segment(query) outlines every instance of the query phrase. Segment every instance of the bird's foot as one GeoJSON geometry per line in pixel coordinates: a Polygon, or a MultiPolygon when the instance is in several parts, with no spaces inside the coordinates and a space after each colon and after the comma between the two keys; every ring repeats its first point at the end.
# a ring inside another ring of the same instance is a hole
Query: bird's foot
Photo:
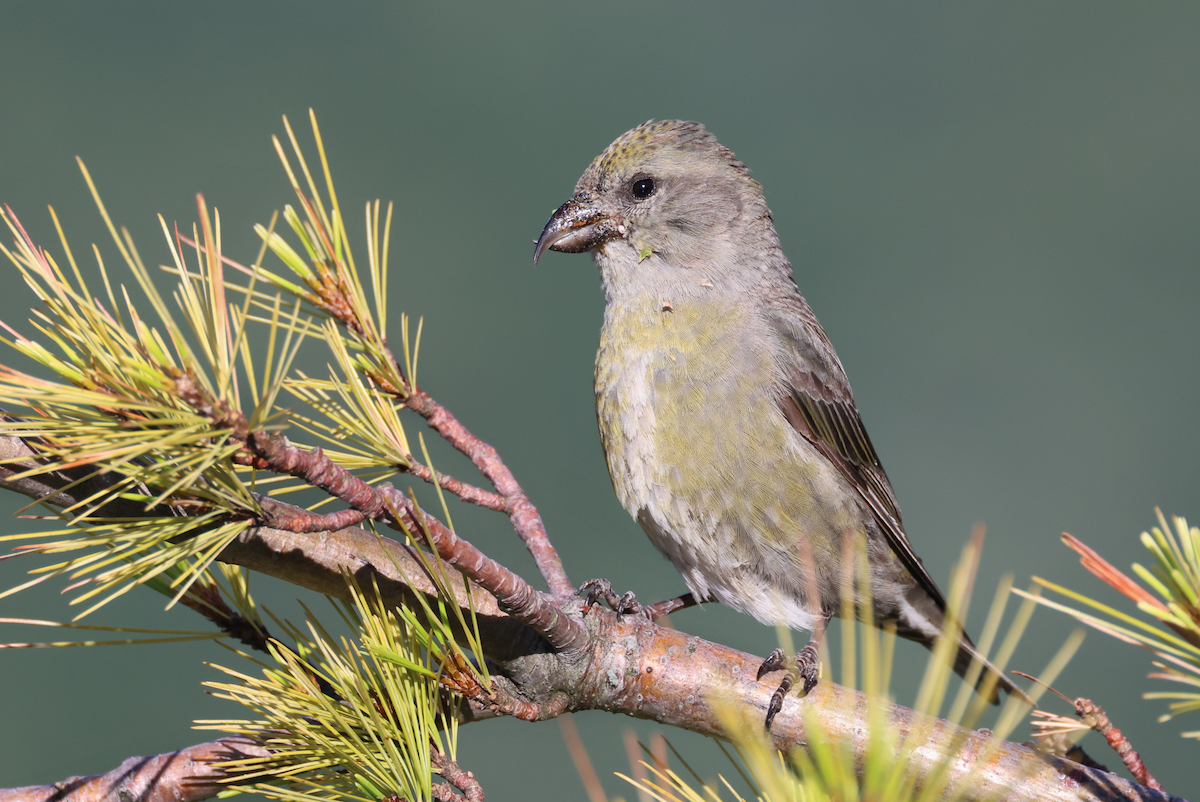
{"type": "Polygon", "coordinates": [[[800,680],[805,696],[817,685],[819,673],[818,645],[811,641],[789,661],[781,648],[777,648],[770,653],[760,666],[757,673],[757,678],[760,682],[766,674],[783,669],[787,672],[772,695],[769,703],[765,720],[765,728],[769,730],[774,718],[782,708],[783,700],[796,682],[800,680]]]}
{"type": "Polygon", "coordinates": [[[647,608],[638,603],[633,592],[628,592],[619,596],[612,588],[611,583],[606,579],[599,578],[586,581],[579,587],[577,594],[584,597],[584,602],[587,607],[595,606],[601,599],[612,609],[620,615],[629,615],[646,614],[647,608]]]}

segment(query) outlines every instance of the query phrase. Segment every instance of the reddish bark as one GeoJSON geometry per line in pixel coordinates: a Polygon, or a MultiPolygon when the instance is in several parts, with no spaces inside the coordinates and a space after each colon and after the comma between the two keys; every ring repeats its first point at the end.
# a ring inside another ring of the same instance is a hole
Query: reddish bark
{"type": "Polygon", "coordinates": [[[504,510],[532,556],[551,593],[558,595],[571,595],[575,588],[567,575],[557,552],[551,544],[540,515],[494,448],[472,434],[447,410],[423,391],[416,389],[406,400],[407,406],[422,416],[440,436],[469,458],[493,485],[504,500],[504,510]]]}
{"type": "Polygon", "coordinates": [[[1149,772],[1139,754],[1120,730],[1114,726],[1102,708],[1090,700],[1082,697],[1075,700],[1074,705],[1078,716],[1104,738],[1109,745],[1121,758],[1126,767],[1139,783],[1155,790],[1162,790],[1161,786],[1149,772]]]}
{"type": "Polygon", "coordinates": [[[192,802],[211,798],[229,788],[225,772],[212,764],[244,757],[266,756],[267,750],[248,739],[243,737],[229,737],[154,756],[129,758],[116,768],[104,774],[85,777],[73,777],[48,785],[0,789],[0,802],[106,802],[111,799],[126,802],[192,802]]]}

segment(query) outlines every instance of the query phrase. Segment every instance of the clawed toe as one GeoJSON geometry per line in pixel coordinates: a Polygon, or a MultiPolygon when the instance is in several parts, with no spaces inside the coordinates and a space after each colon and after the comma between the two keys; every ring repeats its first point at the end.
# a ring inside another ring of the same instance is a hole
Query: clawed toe
{"type": "Polygon", "coordinates": [[[782,709],[783,701],[787,694],[792,688],[794,680],[792,671],[790,669],[773,693],[769,702],[764,724],[765,729],[769,731],[774,718],[782,709]]]}
{"type": "Polygon", "coordinates": [[[622,595],[619,600],[616,610],[619,614],[626,615],[644,614],[644,607],[638,602],[634,593],[630,591],[622,595]]]}
{"type": "Polygon", "coordinates": [[[612,609],[620,615],[629,615],[642,613],[644,609],[637,601],[635,594],[631,592],[618,596],[607,579],[600,578],[585,581],[578,590],[577,594],[583,597],[586,605],[590,607],[595,605],[602,600],[612,609]]]}
{"type": "Polygon", "coordinates": [[[818,648],[810,641],[796,656],[796,673],[803,682],[803,689],[806,696],[818,683],[819,669],[818,648]]]}
{"type": "Polygon", "coordinates": [[[811,641],[792,660],[788,660],[780,647],[773,650],[758,668],[757,678],[760,682],[766,674],[783,669],[787,671],[769,701],[764,727],[769,730],[774,718],[780,712],[785,697],[797,681],[801,683],[805,696],[817,685],[819,673],[818,646],[811,641]]]}
{"type": "Polygon", "coordinates": [[[609,580],[597,578],[586,581],[576,591],[577,595],[583,597],[585,605],[589,607],[594,606],[603,599],[612,605],[616,597],[609,580]]]}
{"type": "Polygon", "coordinates": [[[763,677],[767,674],[787,667],[787,662],[785,654],[782,649],[777,647],[767,657],[759,667],[757,673],[757,680],[761,681],[763,677]]]}

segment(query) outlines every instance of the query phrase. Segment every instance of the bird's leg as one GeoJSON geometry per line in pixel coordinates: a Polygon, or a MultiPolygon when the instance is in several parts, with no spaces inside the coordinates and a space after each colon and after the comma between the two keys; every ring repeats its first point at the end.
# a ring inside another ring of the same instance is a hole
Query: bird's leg
{"type": "Polygon", "coordinates": [[[756,678],[760,681],[766,674],[785,668],[787,672],[774,692],[770,700],[764,726],[769,730],[773,719],[781,709],[784,699],[798,679],[802,682],[803,691],[806,696],[817,683],[819,672],[819,648],[824,636],[828,616],[819,621],[806,645],[789,661],[782,649],[778,647],[771,652],[759,667],[756,678]]]}
{"type": "Polygon", "coordinates": [[[689,592],[676,597],[645,606],[642,611],[650,620],[654,621],[675,611],[702,604],[703,600],[698,600],[689,592]]]}

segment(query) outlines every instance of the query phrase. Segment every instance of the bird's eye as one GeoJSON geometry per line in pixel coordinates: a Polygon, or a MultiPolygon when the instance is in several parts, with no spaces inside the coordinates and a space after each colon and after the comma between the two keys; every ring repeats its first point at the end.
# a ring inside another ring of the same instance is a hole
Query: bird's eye
{"type": "Polygon", "coordinates": [[[630,190],[632,195],[635,199],[642,200],[649,198],[655,192],[656,186],[652,178],[646,177],[635,180],[632,184],[630,190]]]}

